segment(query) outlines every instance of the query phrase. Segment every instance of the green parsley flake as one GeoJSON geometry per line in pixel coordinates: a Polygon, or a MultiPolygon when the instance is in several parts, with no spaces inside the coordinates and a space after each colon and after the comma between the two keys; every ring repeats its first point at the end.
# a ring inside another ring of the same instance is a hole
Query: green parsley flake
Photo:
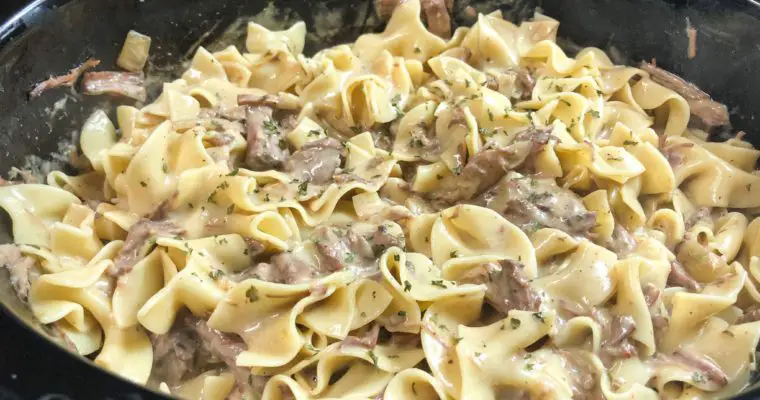
{"type": "Polygon", "coordinates": [[[412,286],[410,282],[407,280],[405,280],[404,283],[404,292],[408,292],[411,291],[412,286]]]}
{"type": "Polygon", "coordinates": [[[516,318],[510,318],[510,325],[513,330],[515,330],[519,328],[521,324],[521,320],[520,320],[516,318]]]}
{"type": "Polygon", "coordinates": [[[308,191],[308,181],[304,181],[298,185],[298,189],[299,195],[303,196],[307,195],[308,191]]]}
{"type": "Polygon", "coordinates": [[[269,135],[274,135],[279,133],[280,128],[276,121],[275,121],[271,118],[265,121],[264,121],[263,125],[265,132],[269,135]]]}
{"type": "Polygon", "coordinates": [[[538,319],[541,323],[545,323],[546,322],[544,316],[542,312],[536,312],[532,314],[534,318],[538,319]]]}
{"type": "Polygon", "coordinates": [[[246,290],[245,295],[248,303],[252,303],[257,301],[259,299],[258,295],[258,291],[256,287],[255,286],[251,286],[246,290]]]}
{"type": "Polygon", "coordinates": [[[431,285],[441,287],[439,288],[447,289],[447,287],[443,281],[444,280],[432,280],[431,283],[431,285]]]}

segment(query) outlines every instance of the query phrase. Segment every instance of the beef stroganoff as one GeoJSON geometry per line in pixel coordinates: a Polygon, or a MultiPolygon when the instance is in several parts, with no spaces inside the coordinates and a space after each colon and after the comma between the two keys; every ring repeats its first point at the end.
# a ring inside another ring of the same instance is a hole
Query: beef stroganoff
{"type": "MultiPolygon", "coordinates": [[[[188,399],[617,399],[712,398],[736,394],[750,383],[760,331],[760,245],[759,238],[760,177],[754,169],[760,153],[738,136],[723,143],[707,142],[709,132],[729,126],[726,108],[692,85],[648,62],[636,67],[614,65],[601,50],[587,47],[570,58],[555,42],[559,22],[539,14],[516,27],[497,12],[478,16],[475,25],[452,30],[447,5],[441,0],[379,1],[378,14],[390,18],[384,31],[307,56],[303,54],[306,27],[302,22],[278,32],[250,22],[244,52],[233,46],[214,53],[200,47],[182,78],[164,83],[160,96],[142,107],[118,106],[114,123],[105,110],[94,112],[79,135],[84,167],[77,176],[54,170],[45,184],[8,182],[0,188],[0,206],[12,217],[14,244],[0,246],[3,262],[19,297],[77,353],[130,380],[188,399]]],[[[81,80],[84,93],[146,100],[143,72],[151,38],[132,32],[117,63],[128,72],[86,72],[100,63],[91,59],[67,75],[42,82],[33,94],[81,80]]]]}

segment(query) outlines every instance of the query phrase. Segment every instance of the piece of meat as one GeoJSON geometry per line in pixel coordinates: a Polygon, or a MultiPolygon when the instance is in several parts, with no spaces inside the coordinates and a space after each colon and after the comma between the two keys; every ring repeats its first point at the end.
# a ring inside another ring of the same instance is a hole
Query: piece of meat
{"type": "Polygon", "coordinates": [[[551,128],[544,129],[530,128],[517,135],[515,141],[508,146],[503,148],[483,150],[472,157],[459,174],[450,176],[443,179],[438,187],[425,195],[432,201],[446,205],[452,205],[459,202],[471,199],[495,184],[509,171],[523,166],[530,157],[534,155],[546,145],[550,139],[551,128]]]}
{"type": "Polygon", "coordinates": [[[709,95],[693,84],[672,73],[655,66],[656,65],[642,61],[640,68],[650,74],[650,78],[655,82],[674,91],[686,99],[689,104],[691,110],[690,126],[709,132],[713,132],[719,128],[730,127],[729,114],[726,106],[711,99],[709,95]]]}
{"type": "Polygon", "coordinates": [[[657,301],[662,293],[653,283],[649,282],[642,287],[642,292],[644,296],[647,307],[651,308],[657,301]]]}
{"type": "Polygon", "coordinates": [[[486,299],[495,309],[505,315],[512,309],[538,312],[542,303],[541,296],[530,286],[530,280],[523,274],[524,264],[511,260],[503,260],[496,263],[490,263],[484,266],[479,272],[463,278],[467,283],[486,284],[486,299]]]}
{"type": "Polygon", "coordinates": [[[32,285],[39,278],[40,273],[36,266],[36,262],[33,257],[23,256],[18,246],[13,244],[4,244],[0,246],[0,265],[8,269],[10,283],[16,294],[22,302],[27,304],[32,285]]]}
{"type": "Polygon", "coordinates": [[[421,337],[417,334],[406,333],[400,332],[392,332],[388,344],[393,345],[400,347],[421,347],[421,337]]]}
{"type": "Polygon", "coordinates": [[[245,163],[248,168],[257,171],[262,171],[281,168],[289,154],[287,142],[284,138],[279,124],[273,118],[273,111],[271,107],[262,105],[262,106],[247,107],[246,115],[247,145],[245,163]]]}
{"type": "MultiPolygon", "coordinates": [[[[451,18],[449,13],[453,6],[453,1],[449,0],[421,0],[421,6],[427,22],[428,30],[432,33],[442,38],[447,39],[451,37],[451,18]]],[[[404,0],[375,0],[375,10],[379,17],[387,19],[391,17],[396,7],[406,1],[404,0]]]]}
{"type": "Polygon", "coordinates": [[[240,94],[237,98],[238,105],[245,106],[266,106],[283,110],[297,111],[301,108],[295,96],[291,97],[281,94],[240,94]]]}
{"type": "Polygon", "coordinates": [[[533,399],[533,397],[530,392],[530,391],[513,386],[498,386],[494,388],[494,400],[529,400],[533,399]]]}
{"type": "Polygon", "coordinates": [[[40,181],[35,177],[31,171],[27,170],[22,170],[15,167],[12,167],[9,173],[9,178],[14,179],[21,178],[21,181],[26,184],[36,184],[40,181]]]}
{"type": "Polygon", "coordinates": [[[229,333],[225,333],[208,327],[206,321],[201,319],[196,319],[192,325],[200,338],[201,346],[212,355],[226,364],[229,369],[235,378],[237,385],[237,389],[246,392],[257,394],[262,393],[264,386],[269,378],[267,377],[252,375],[251,369],[237,366],[236,361],[238,355],[247,349],[245,342],[237,335],[229,333]]]}
{"type": "Polygon", "coordinates": [[[695,58],[697,54],[697,31],[691,24],[687,17],[687,26],[686,31],[688,39],[687,58],[691,59],[695,58]]]}
{"type": "Polygon", "coordinates": [[[689,230],[701,221],[706,220],[712,222],[711,219],[712,209],[708,207],[701,207],[696,211],[684,221],[685,230],[689,230]]]}
{"type": "MultiPolygon", "coordinates": [[[[684,153],[694,147],[694,143],[690,143],[686,142],[668,146],[662,145],[660,147],[660,151],[665,157],[668,161],[670,165],[674,170],[681,166],[686,156],[684,153]]],[[[661,137],[665,137],[664,135],[661,137]]]]}
{"type": "Polygon", "coordinates": [[[487,73],[486,87],[513,99],[522,100],[530,99],[535,84],[535,80],[527,69],[521,68],[509,68],[503,70],[491,71],[487,73]]]}
{"type": "Polygon", "coordinates": [[[91,72],[85,73],[82,81],[83,93],[87,95],[109,95],[130,98],[142,102],[146,101],[147,93],[145,86],[145,78],[142,72],[137,73],[106,71],[100,72],[91,72]]]}
{"type": "Polygon", "coordinates": [[[630,339],[630,335],[635,331],[636,325],[633,317],[626,315],[614,315],[610,324],[602,324],[603,332],[601,357],[607,366],[612,359],[629,358],[637,354],[637,349],[630,339]]]}
{"type": "Polygon", "coordinates": [[[409,132],[410,137],[408,144],[409,147],[419,152],[422,158],[428,161],[435,161],[441,153],[441,147],[434,127],[429,125],[423,121],[421,121],[412,127],[409,132]]]}
{"type": "Polygon", "coordinates": [[[270,258],[269,262],[263,262],[229,277],[233,282],[240,282],[247,279],[257,279],[275,283],[294,284],[305,283],[317,278],[321,275],[317,266],[303,260],[291,253],[284,252],[276,254],[270,258]]]}
{"type": "Polygon", "coordinates": [[[752,322],[760,320],[760,307],[756,306],[752,306],[744,311],[743,315],[737,319],[736,324],[740,324],[752,322]]]}
{"type": "Polygon", "coordinates": [[[375,0],[375,9],[377,14],[382,18],[386,19],[391,17],[395,9],[398,5],[403,3],[406,0],[375,0]]]}
{"type": "Polygon", "coordinates": [[[211,146],[215,147],[219,147],[229,145],[233,143],[235,139],[233,136],[222,132],[215,132],[211,137],[204,138],[211,146]]]}
{"type": "Polygon", "coordinates": [[[329,273],[342,270],[350,266],[354,266],[363,269],[376,267],[376,258],[391,246],[403,247],[405,239],[403,235],[397,236],[390,233],[388,228],[385,224],[375,225],[365,223],[363,231],[370,232],[364,235],[360,234],[356,224],[346,227],[330,225],[320,225],[314,231],[314,241],[320,256],[322,270],[329,273]],[[374,225],[374,230],[366,228],[374,225]]]}
{"type": "Polygon", "coordinates": [[[444,39],[449,39],[451,36],[451,20],[446,2],[443,0],[421,0],[421,5],[426,17],[428,29],[430,32],[444,39]]]}
{"type": "Polygon", "coordinates": [[[531,233],[543,227],[555,228],[574,235],[589,236],[596,223],[596,214],[586,209],[580,197],[572,191],[558,186],[553,178],[543,179],[527,177],[511,171],[496,184],[473,201],[474,204],[489,208],[500,213],[527,233],[531,233]]]}
{"type": "Polygon", "coordinates": [[[165,335],[150,335],[153,346],[153,368],[150,374],[158,381],[164,382],[171,386],[175,386],[181,383],[183,378],[190,377],[200,369],[197,363],[206,361],[196,356],[200,349],[200,341],[193,329],[180,318],[165,335]]]}
{"type": "Polygon", "coordinates": [[[728,383],[728,378],[724,371],[713,361],[704,355],[698,355],[682,348],[674,352],[674,357],[683,364],[696,370],[704,380],[705,378],[721,386],[726,386],[728,383]]]}
{"type": "Polygon", "coordinates": [[[621,225],[616,223],[609,241],[607,247],[616,254],[617,254],[618,258],[622,259],[628,256],[635,250],[637,243],[635,239],[627,229],[621,225]]]}
{"type": "Polygon", "coordinates": [[[324,138],[318,140],[306,143],[302,148],[289,157],[284,167],[285,171],[291,174],[293,178],[301,182],[309,182],[313,184],[325,184],[331,180],[337,168],[340,167],[341,159],[344,155],[345,150],[342,144],[338,140],[331,138],[324,138]]]}
{"type": "Polygon", "coordinates": [[[677,260],[671,261],[671,270],[668,276],[667,283],[672,286],[676,286],[683,287],[692,292],[699,292],[701,289],[701,285],[687,272],[682,264],[677,260]]]}
{"type": "Polygon", "coordinates": [[[564,364],[570,378],[570,384],[573,394],[572,399],[577,400],[594,400],[598,399],[603,400],[604,398],[597,382],[598,377],[592,364],[581,354],[575,351],[559,350],[558,352],[565,362],[564,364]]]}
{"type": "Polygon", "coordinates": [[[531,96],[536,83],[535,80],[528,70],[523,68],[515,69],[516,75],[516,81],[520,90],[520,99],[529,100],[531,96]]]}
{"type": "Polygon", "coordinates": [[[133,225],[129,230],[123,246],[114,259],[114,264],[108,270],[109,276],[118,277],[129,273],[144,255],[140,254],[140,251],[151,238],[158,236],[169,236],[173,237],[184,233],[184,229],[180,228],[170,221],[153,221],[146,219],[142,219],[133,225]]]}
{"type": "Polygon", "coordinates": [[[369,350],[374,349],[377,344],[380,330],[380,325],[376,323],[363,334],[360,336],[348,336],[343,340],[341,342],[340,347],[363,347],[369,350]]]}
{"type": "Polygon", "coordinates": [[[29,94],[31,98],[35,98],[41,95],[46,90],[64,86],[73,87],[83,73],[88,70],[94,68],[100,64],[100,60],[89,58],[82,64],[72,69],[66,75],[51,77],[44,81],[39,83],[31,90],[29,94]]]}

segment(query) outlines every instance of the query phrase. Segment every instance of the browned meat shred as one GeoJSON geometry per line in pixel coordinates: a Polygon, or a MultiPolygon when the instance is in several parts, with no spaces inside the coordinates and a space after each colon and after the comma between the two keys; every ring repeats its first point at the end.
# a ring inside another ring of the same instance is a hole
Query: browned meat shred
{"type": "MultiPolygon", "coordinates": [[[[429,31],[434,34],[442,38],[447,39],[451,37],[451,19],[449,12],[453,6],[453,1],[449,0],[421,0],[422,9],[426,19],[429,31]]],[[[375,0],[375,8],[378,15],[383,18],[389,18],[397,6],[405,2],[405,0],[375,0]]]]}
{"type": "Polygon", "coordinates": [[[294,284],[305,283],[319,276],[318,266],[312,264],[301,259],[290,253],[278,253],[270,258],[269,262],[263,262],[230,277],[231,280],[238,282],[248,279],[257,279],[277,283],[294,284]]]}
{"type": "Polygon", "coordinates": [[[216,132],[216,133],[205,139],[214,147],[219,147],[228,145],[233,143],[235,138],[231,135],[224,133],[220,132],[216,132]]]}
{"type": "Polygon", "coordinates": [[[474,200],[475,204],[489,208],[502,214],[511,222],[517,225],[526,232],[531,233],[540,228],[547,227],[558,229],[573,234],[589,236],[591,229],[596,225],[596,215],[586,209],[580,197],[570,190],[558,186],[553,178],[541,179],[522,176],[515,173],[506,175],[493,187],[474,200]]]}
{"type": "Polygon", "coordinates": [[[436,189],[427,194],[428,198],[437,203],[442,203],[444,206],[471,199],[496,184],[505,173],[523,166],[529,158],[542,148],[550,139],[550,129],[538,129],[532,128],[517,135],[515,141],[508,146],[503,148],[483,150],[472,157],[460,173],[443,179],[436,189]]]}
{"type": "Polygon", "coordinates": [[[87,59],[84,63],[72,69],[66,75],[51,77],[44,81],[37,84],[30,92],[30,97],[35,98],[41,95],[46,90],[64,86],[73,87],[83,73],[88,70],[94,68],[100,64],[100,60],[94,59],[87,59]]]}
{"type": "Polygon", "coordinates": [[[128,232],[123,246],[115,258],[114,263],[109,269],[108,274],[114,277],[118,277],[129,273],[144,255],[139,253],[147,242],[152,238],[158,236],[176,236],[184,233],[184,229],[177,226],[172,222],[167,220],[163,221],[153,221],[146,219],[142,219],[131,227],[128,232]]]}
{"type": "Polygon", "coordinates": [[[669,285],[683,287],[692,292],[697,292],[701,290],[701,285],[687,272],[682,264],[678,260],[674,260],[671,264],[671,270],[667,281],[669,285]]]}
{"type": "Polygon", "coordinates": [[[353,226],[344,227],[329,225],[319,225],[314,232],[315,242],[320,257],[323,270],[328,273],[342,270],[351,265],[362,268],[369,268],[376,267],[376,257],[387,249],[394,246],[403,246],[405,239],[403,235],[395,236],[389,233],[386,225],[381,224],[376,226],[371,234],[365,237],[358,233],[353,226]]]}
{"type": "Polygon", "coordinates": [[[479,270],[463,278],[464,282],[487,284],[486,299],[496,310],[506,315],[512,309],[538,312],[542,303],[541,296],[530,285],[530,281],[523,272],[524,264],[511,260],[503,260],[496,263],[489,263],[479,270]]]}
{"type": "Polygon", "coordinates": [[[191,326],[181,320],[174,324],[170,331],[162,335],[150,335],[153,346],[154,367],[151,375],[160,382],[165,382],[170,386],[178,385],[185,378],[190,376],[200,368],[196,364],[204,362],[200,356],[195,355],[200,352],[200,341],[191,326]]]}
{"type": "Polygon", "coordinates": [[[9,173],[9,178],[14,179],[21,178],[21,181],[26,184],[35,184],[39,183],[39,181],[30,170],[22,170],[16,167],[12,167],[9,173]]]}
{"type": "Polygon", "coordinates": [[[8,269],[10,277],[10,283],[20,300],[25,303],[28,301],[32,285],[39,277],[40,273],[36,266],[35,260],[31,257],[23,256],[18,246],[11,244],[0,245],[0,265],[8,269]]]}
{"type": "Polygon", "coordinates": [[[760,320],[760,307],[753,306],[745,310],[743,315],[736,321],[736,324],[740,324],[752,322],[760,320]]]}
{"type": "Polygon", "coordinates": [[[260,262],[236,274],[230,275],[229,279],[234,282],[240,282],[247,279],[257,279],[275,283],[296,284],[308,282],[330,273],[342,270],[352,266],[357,268],[368,276],[376,271],[376,257],[388,248],[395,246],[403,246],[405,238],[401,235],[395,236],[389,233],[386,225],[377,225],[369,223],[362,223],[369,233],[359,233],[354,225],[349,226],[321,225],[315,228],[313,235],[319,258],[319,262],[315,263],[301,258],[292,253],[286,252],[275,254],[266,262],[260,262]]]}
{"type": "Polygon", "coordinates": [[[639,67],[650,74],[651,79],[655,82],[676,92],[686,99],[689,104],[691,111],[690,125],[696,128],[711,132],[719,128],[730,126],[728,108],[724,105],[711,99],[709,95],[693,84],[672,73],[655,66],[654,64],[643,62],[639,67]]]}
{"type": "Polygon", "coordinates": [[[380,325],[376,323],[364,333],[360,336],[349,336],[344,339],[341,343],[341,347],[363,347],[370,350],[374,349],[377,344],[380,330],[380,325]]]}
{"type": "Polygon", "coordinates": [[[323,138],[306,144],[298,151],[293,154],[285,163],[284,170],[289,173],[296,179],[301,182],[309,182],[315,184],[323,184],[328,182],[332,179],[336,169],[340,166],[342,158],[344,154],[344,147],[338,140],[331,138],[323,138]]]}
{"type": "Polygon", "coordinates": [[[642,287],[642,290],[647,306],[651,308],[657,301],[662,293],[653,283],[649,282],[642,287]]]}
{"type": "Polygon", "coordinates": [[[287,142],[284,138],[282,131],[278,123],[273,119],[273,111],[271,107],[263,105],[247,107],[246,114],[247,146],[245,162],[246,166],[251,169],[257,171],[261,171],[275,169],[280,169],[287,158],[289,154],[287,142]]]}
{"type": "Polygon", "coordinates": [[[630,335],[635,331],[636,325],[634,319],[628,315],[614,315],[610,324],[603,324],[602,355],[602,359],[606,361],[618,358],[629,358],[637,354],[637,349],[630,339],[630,335]]]}
{"type": "Polygon", "coordinates": [[[221,364],[233,374],[237,383],[236,390],[252,394],[261,393],[267,378],[252,375],[249,369],[236,366],[236,357],[248,348],[238,335],[221,332],[208,327],[205,320],[200,319],[188,313],[184,313],[175,323],[166,335],[151,335],[154,351],[154,365],[151,375],[153,380],[160,382],[165,382],[170,386],[174,386],[207,370],[217,367],[221,364]]]}
{"type": "Polygon", "coordinates": [[[296,110],[299,108],[297,104],[285,100],[282,96],[275,94],[242,94],[237,96],[237,101],[239,105],[250,106],[266,106],[279,109],[292,110],[296,110]]]}
{"type": "Polygon", "coordinates": [[[129,98],[142,102],[146,101],[147,93],[145,86],[145,78],[142,72],[137,73],[106,71],[100,72],[91,72],[85,73],[82,81],[83,93],[87,95],[102,95],[104,94],[129,98]]]}
{"type": "Polygon", "coordinates": [[[516,76],[519,89],[520,87],[521,99],[528,99],[531,97],[533,90],[535,86],[535,80],[528,70],[520,68],[516,70],[516,76]]]}
{"type": "Polygon", "coordinates": [[[426,17],[428,28],[430,32],[442,38],[447,39],[451,37],[451,20],[446,2],[443,0],[421,0],[421,5],[426,17]]]}
{"type": "Polygon", "coordinates": [[[620,224],[616,224],[614,228],[609,242],[607,247],[612,251],[617,254],[620,259],[625,258],[634,251],[637,244],[635,239],[627,229],[620,224]]]}
{"type": "Polygon", "coordinates": [[[410,137],[409,142],[409,146],[420,152],[423,159],[430,161],[434,161],[440,155],[441,149],[439,141],[434,127],[423,121],[413,126],[409,132],[410,137]]]}
{"type": "Polygon", "coordinates": [[[570,378],[570,382],[574,400],[590,400],[595,399],[603,400],[604,397],[597,382],[597,377],[593,366],[582,354],[572,351],[561,350],[559,352],[565,362],[566,370],[570,378]]]}
{"type": "Polygon", "coordinates": [[[698,222],[705,220],[710,220],[711,215],[712,211],[709,207],[701,207],[691,215],[684,223],[686,231],[695,226],[698,222]]]}
{"type": "Polygon", "coordinates": [[[724,386],[728,384],[728,378],[724,371],[713,361],[704,355],[697,355],[685,349],[680,349],[673,353],[675,357],[682,363],[694,369],[705,378],[721,386],[724,386]]]}

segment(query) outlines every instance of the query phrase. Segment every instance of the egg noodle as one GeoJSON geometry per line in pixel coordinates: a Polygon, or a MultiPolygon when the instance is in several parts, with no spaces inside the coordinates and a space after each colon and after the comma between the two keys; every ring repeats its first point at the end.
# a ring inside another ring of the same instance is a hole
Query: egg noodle
{"type": "Polygon", "coordinates": [[[143,107],[118,106],[115,126],[104,111],[97,111],[86,121],[80,136],[81,151],[92,167],[80,175],[50,172],[46,183],[0,186],[0,205],[12,217],[14,242],[41,275],[32,282],[27,301],[38,321],[53,326],[75,350],[115,374],[184,398],[343,399],[608,399],[713,398],[733,395],[747,386],[754,369],[760,322],[755,322],[760,294],[760,222],[752,218],[760,204],[760,177],[754,169],[760,153],[739,137],[718,144],[691,126],[689,100],[653,80],[643,69],[616,65],[598,48],[585,48],[571,58],[554,42],[559,23],[540,14],[516,27],[497,12],[479,16],[472,27],[459,27],[447,41],[427,31],[418,0],[398,4],[384,32],[362,35],[355,42],[303,56],[306,28],[302,21],[281,32],[249,23],[245,53],[233,46],[212,54],[201,46],[181,79],[164,83],[160,97],[143,107]],[[178,359],[208,365],[200,370],[173,370],[161,364],[178,359]],[[160,342],[183,335],[190,338],[190,347],[160,342]]]}

